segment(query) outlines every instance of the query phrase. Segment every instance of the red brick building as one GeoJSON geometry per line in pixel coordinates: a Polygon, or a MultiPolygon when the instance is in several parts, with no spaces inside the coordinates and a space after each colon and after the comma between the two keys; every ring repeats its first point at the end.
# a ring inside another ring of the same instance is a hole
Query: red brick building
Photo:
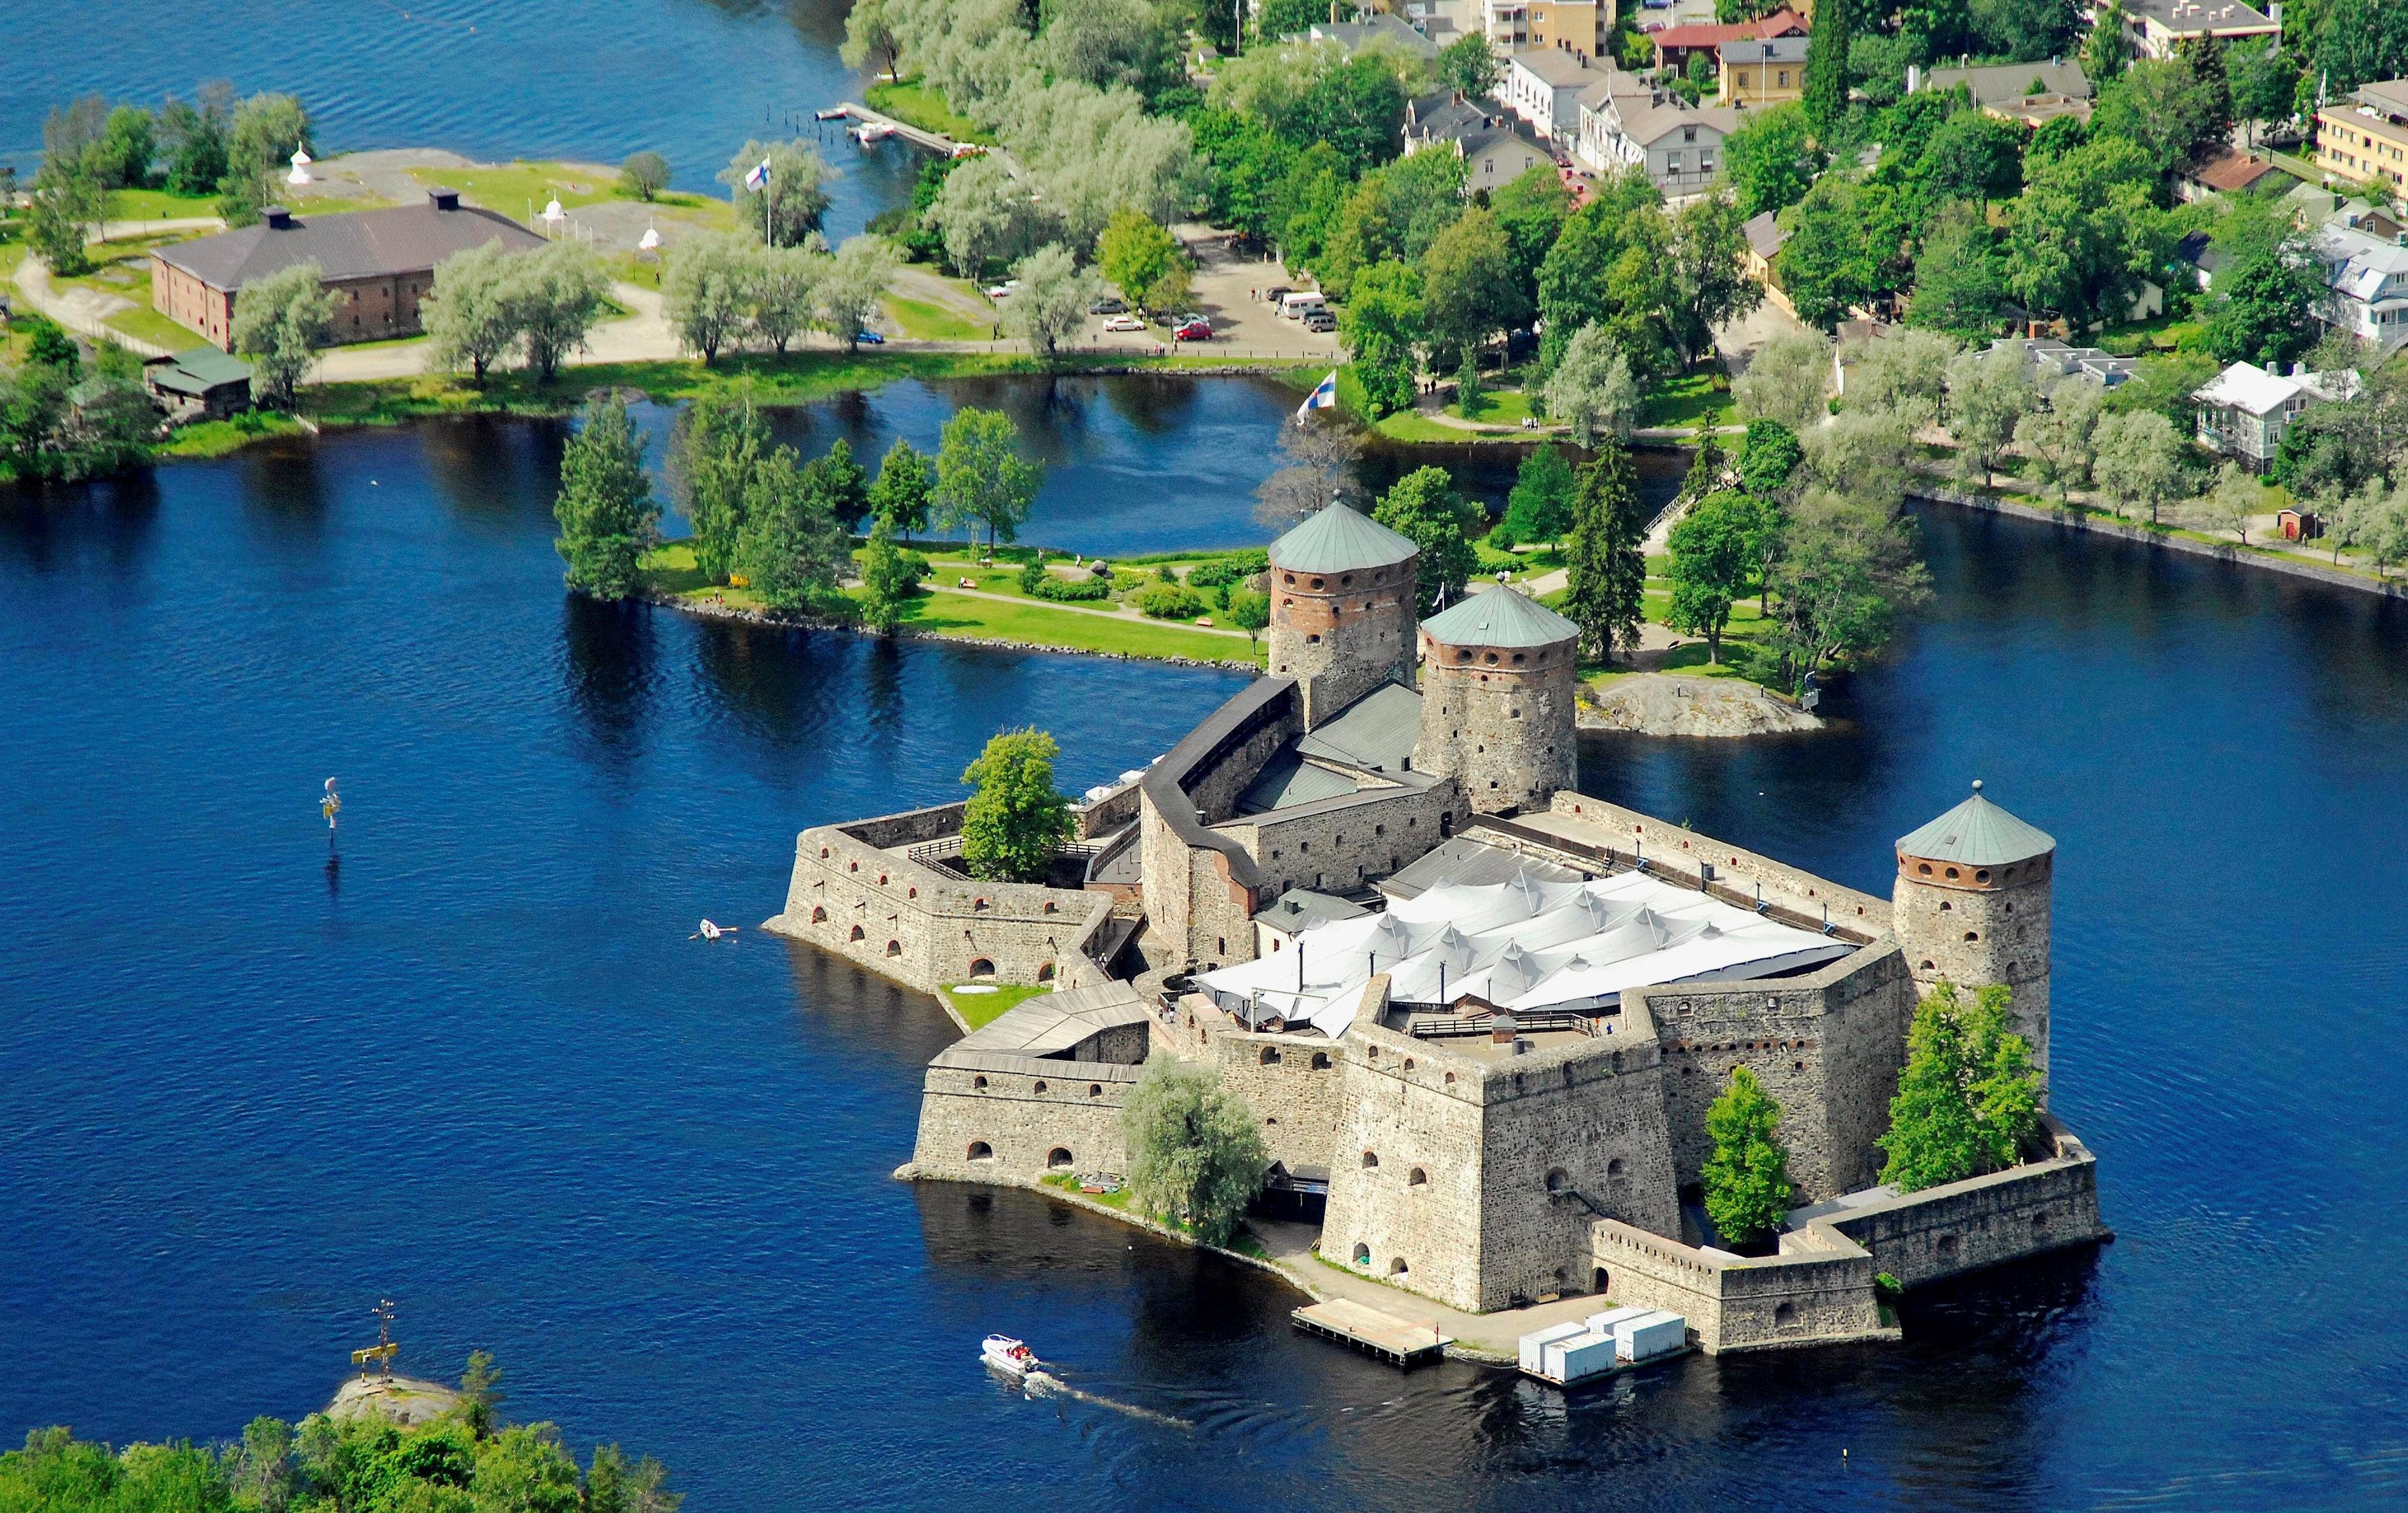
{"type": "Polygon", "coordinates": [[[297,218],[282,207],[269,206],[256,225],[158,249],[150,254],[154,307],[224,350],[231,350],[231,327],[236,298],[246,284],[298,264],[315,260],[323,273],[322,287],[337,297],[331,339],[337,344],[418,335],[419,303],[433,284],[435,266],[452,253],[498,240],[514,249],[542,247],[544,239],[494,211],[461,206],[456,191],[435,189],[424,205],[297,218]]]}

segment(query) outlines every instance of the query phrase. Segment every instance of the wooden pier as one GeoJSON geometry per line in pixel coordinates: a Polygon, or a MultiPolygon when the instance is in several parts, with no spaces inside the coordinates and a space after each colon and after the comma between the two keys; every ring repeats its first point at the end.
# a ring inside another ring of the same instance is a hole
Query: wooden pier
{"type": "Polygon", "coordinates": [[[1440,1358],[1453,1338],[1442,1335],[1434,1321],[1415,1321],[1397,1317],[1378,1308],[1346,1299],[1336,1299],[1297,1308],[1291,1317],[1297,1328],[1369,1354],[1402,1369],[1440,1358]]]}

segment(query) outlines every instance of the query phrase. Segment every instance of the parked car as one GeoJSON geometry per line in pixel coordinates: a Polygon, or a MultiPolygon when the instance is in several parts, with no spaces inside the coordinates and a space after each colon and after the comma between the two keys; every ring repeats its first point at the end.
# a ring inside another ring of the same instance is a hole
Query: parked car
{"type": "Polygon", "coordinates": [[[873,345],[883,345],[886,340],[884,335],[877,332],[864,329],[858,332],[855,338],[857,344],[873,345]]]}
{"type": "Polygon", "coordinates": [[[1309,312],[1301,319],[1305,330],[1321,334],[1334,333],[1339,323],[1335,315],[1325,308],[1309,312]]]}
{"type": "Polygon", "coordinates": [[[1119,297],[1107,295],[1096,299],[1088,307],[1090,315],[1119,315],[1126,312],[1128,306],[1119,297]]]}
{"type": "Polygon", "coordinates": [[[1296,292],[1292,286],[1276,286],[1264,292],[1263,296],[1264,301],[1275,307],[1288,294],[1296,292]]]}
{"type": "Polygon", "coordinates": [[[1111,333],[1141,333],[1146,329],[1144,321],[1133,315],[1118,314],[1104,321],[1103,330],[1111,333]]]}
{"type": "Polygon", "coordinates": [[[1020,280],[1010,279],[985,289],[984,293],[991,299],[1002,299],[1017,292],[1021,286],[1020,280]]]}
{"type": "Polygon", "coordinates": [[[1183,316],[1173,330],[1174,339],[1182,341],[1209,340],[1212,338],[1212,330],[1209,322],[1200,316],[1183,316]]]}

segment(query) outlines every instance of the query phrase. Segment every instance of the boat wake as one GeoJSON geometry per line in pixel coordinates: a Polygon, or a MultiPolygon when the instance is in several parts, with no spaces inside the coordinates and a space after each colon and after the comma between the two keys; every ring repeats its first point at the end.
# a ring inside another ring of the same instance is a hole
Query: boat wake
{"type": "Polygon", "coordinates": [[[1196,1425],[1190,1420],[1085,1392],[1071,1386],[1047,1372],[1039,1370],[1030,1372],[1023,1385],[1029,1397],[1047,1396],[1070,1399],[1192,1433],[1196,1425]]]}

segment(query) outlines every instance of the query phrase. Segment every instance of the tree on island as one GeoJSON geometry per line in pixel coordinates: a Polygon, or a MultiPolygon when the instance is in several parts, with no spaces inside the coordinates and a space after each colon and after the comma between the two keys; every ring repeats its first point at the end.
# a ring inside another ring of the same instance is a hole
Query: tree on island
{"type": "Polygon", "coordinates": [[[1217,1068],[1156,1056],[1146,1064],[1124,1108],[1123,1124],[1131,1163],[1128,1178],[1132,1197],[1145,1212],[1182,1224],[1206,1244],[1224,1245],[1234,1235],[1247,1206],[1262,1188],[1268,1162],[1257,1120],[1244,1102],[1223,1087],[1217,1068]]]}
{"type": "Polygon", "coordinates": [[[1079,268],[1069,250],[1055,244],[1037,250],[1014,264],[1012,272],[1022,287],[1002,314],[1005,329],[1027,340],[1032,354],[1050,365],[1064,343],[1076,336],[1097,293],[1093,276],[1079,268]]]}
{"type": "Polygon", "coordinates": [[[928,570],[925,559],[899,549],[895,545],[896,519],[891,510],[879,509],[862,558],[862,614],[864,622],[882,635],[890,635],[899,621],[905,603],[915,594],[918,580],[928,570]]]}
{"type": "Polygon", "coordinates": [[[900,532],[908,543],[914,532],[927,529],[935,472],[930,458],[898,436],[882,461],[877,478],[869,491],[868,499],[872,512],[890,521],[894,529],[900,532]]]}
{"type": "Polygon", "coordinates": [[[1611,659],[1618,649],[1627,653],[1636,650],[1643,606],[1645,565],[1642,546],[1646,523],[1630,454],[1617,442],[1606,441],[1592,463],[1581,471],[1568,564],[1569,591],[1563,612],[1580,628],[1582,643],[1601,659],[1611,659]]]}
{"type": "Polygon", "coordinates": [[[707,367],[723,349],[734,343],[746,328],[754,266],[746,239],[734,234],[718,232],[681,240],[668,250],[661,283],[665,318],[685,347],[698,354],[707,367]]]}
{"type": "Polygon", "coordinates": [[[1918,1005],[1908,1035],[1908,1059],[1890,1106],[1891,1128],[1875,1142],[1889,1156],[1881,1179],[1909,1192],[2003,1169],[2015,1163],[2037,1129],[2041,1083],[2026,1040],[2007,1028],[2012,992],[2002,984],[1984,987],[1969,1004],[1952,982],[1942,980],[1918,1005]]]}
{"type": "Polygon", "coordinates": [[[523,334],[506,287],[514,252],[498,240],[456,251],[436,264],[432,287],[421,303],[422,324],[428,338],[428,366],[456,372],[466,368],[475,385],[483,386],[490,367],[506,358],[517,346],[523,334]]]}
{"type": "Polygon", "coordinates": [[[231,329],[232,350],[251,363],[259,399],[270,407],[292,411],[299,386],[315,361],[315,349],[327,341],[336,304],[335,297],[321,288],[323,275],[320,263],[311,260],[281,269],[248,285],[238,296],[231,329]]]}
{"type": "Polygon", "coordinates": [[[607,390],[593,396],[585,406],[580,428],[565,448],[561,464],[561,483],[553,512],[562,531],[554,546],[567,564],[567,585],[599,599],[614,601],[627,597],[639,584],[639,557],[657,541],[658,507],[652,497],[649,478],[641,464],[647,441],[633,424],[624,401],[607,390]]]}
{"type": "Polygon", "coordinates": [[[1745,1247],[1780,1229],[1795,1192],[1786,1171],[1788,1154],[1777,1133],[1782,1108],[1763,1089],[1754,1071],[1743,1065],[1733,1068],[1728,1085],[1708,1108],[1706,1122],[1711,1149],[1701,1170],[1705,1208],[1726,1244],[1745,1247]]]}
{"type": "Polygon", "coordinates": [[[1042,467],[1020,456],[1016,429],[1008,414],[965,406],[942,428],[931,504],[947,525],[985,527],[988,557],[992,558],[998,540],[1010,542],[1027,517],[1043,477],[1042,467]]]}
{"type": "Polygon", "coordinates": [[[1229,591],[1226,611],[1230,623],[1248,634],[1251,647],[1268,623],[1270,607],[1268,596],[1250,588],[1239,587],[1229,591]]]}
{"type": "Polygon", "coordinates": [[[681,412],[673,427],[668,456],[668,476],[672,492],[688,521],[697,569],[708,582],[725,582],[735,564],[751,480],[772,449],[767,422],[747,388],[729,393],[705,393],[681,412]]]}
{"type": "Polygon", "coordinates": [[[807,607],[832,589],[846,557],[846,530],[837,512],[853,507],[843,495],[845,469],[859,478],[849,458],[821,458],[800,465],[794,448],[779,447],[753,471],[745,490],[742,525],[737,542],[736,562],[750,588],[773,608],[791,610],[807,607]]]}
{"type": "Polygon", "coordinates": [[[1559,448],[1541,445],[1523,460],[1509,497],[1503,525],[1515,544],[1544,542],[1555,546],[1570,527],[1578,478],[1559,448]]]}
{"type": "Polygon", "coordinates": [[[1711,664],[1719,664],[1721,639],[1735,603],[1753,582],[1756,564],[1750,539],[1756,512],[1753,499],[1732,491],[1716,491],[1695,504],[1670,534],[1671,596],[1670,621],[1677,630],[1705,637],[1711,664]]]}
{"type": "Polygon", "coordinates": [[[518,254],[510,261],[502,296],[524,341],[526,363],[539,382],[550,382],[567,355],[582,349],[604,307],[609,282],[593,250],[571,242],[559,242],[518,254]]]}
{"type": "Polygon", "coordinates": [[[1055,852],[1074,837],[1077,827],[1068,801],[1055,787],[1054,763],[1059,749],[1049,733],[1030,728],[997,733],[961,777],[974,791],[966,805],[961,832],[961,863],[974,878],[1007,881],[1041,881],[1055,852]]]}
{"type": "Polygon", "coordinates": [[[833,176],[811,141],[798,139],[788,142],[746,141],[717,178],[730,187],[746,230],[774,247],[796,246],[817,229],[830,201],[823,184],[833,176]],[[766,178],[757,188],[749,180],[767,163],[766,178]]]}
{"type": "Polygon", "coordinates": [[[1416,596],[1418,615],[1429,616],[1442,604],[1457,598],[1479,563],[1470,537],[1476,522],[1484,524],[1476,509],[1461,496],[1446,470],[1434,466],[1416,469],[1394,485],[1373,511],[1373,520],[1412,540],[1418,548],[1416,596]]]}
{"type": "Polygon", "coordinates": [[[1541,393],[1547,417],[1566,424],[1576,446],[1594,448],[1602,437],[1616,441],[1627,436],[1639,408],[1639,394],[1627,358],[1616,349],[1611,334],[1603,324],[1591,324],[1575,333],[1541,393]]]}
{"type": "Polygon", "coordinates": [[[298,98],[286,94],[260,93],[234,107],[226,142],[226,173],[220,184],[219,212],[230,228],[254,224],[275,193],[273,184],[294,152],[307,147],[313,132],[309,116],[298,98]]]}
{"type": "Polygon", "coordinates": [[[898,261],[891,245],[882,236],[864,235],[848,238],[837,250],[818,288],[822,327],[845,342],[847,352],[858,351],[860,336],[879,310],[882,295],[892,280],[898,261]]]}
{"type": "Polygon", "coordinates": [[[623,193],[631,193],[649,204],[668,187],[671,166],[661,153],[647,150],[633,153],[623,162],[620,187],[623,193]]]}

